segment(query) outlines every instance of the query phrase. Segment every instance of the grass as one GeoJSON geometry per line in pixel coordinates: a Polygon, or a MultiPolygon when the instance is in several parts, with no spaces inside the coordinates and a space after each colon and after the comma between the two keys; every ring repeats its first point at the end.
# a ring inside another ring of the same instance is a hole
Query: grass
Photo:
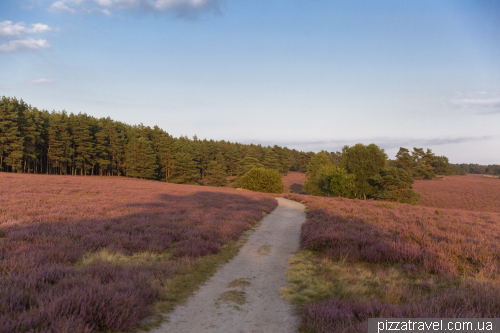
{"type": "Polygon", "coordinates": [[[289,283],[280,289],[280,297],[298,306],[334,297],[371,300],[375,298],[385,303],[397,304],[407,302],[414,298],[446,291],[449,287],[458,286],[462,283],[460,279],[445,280],[436,275],[430,274],[406,274],[398,265],[376,264],[363,262],[349,263],[331,260],[319,253],[305,250],[298,253],[289,260],[290,267],[286,270],[286,276],[289,283]]]}

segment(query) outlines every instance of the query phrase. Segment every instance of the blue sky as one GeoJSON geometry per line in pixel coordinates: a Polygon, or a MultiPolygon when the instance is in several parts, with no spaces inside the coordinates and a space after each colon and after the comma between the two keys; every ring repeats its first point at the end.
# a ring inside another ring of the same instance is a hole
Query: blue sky
{"type": "Polygon", "coordinates": [[[454,163],[500,163],[500,1],[481,0],[461,1],[410,0],[406,1],[299,0],[1,0],[0,5],[0,95],[15,96],[40,109],[86,113],[99,118],[108,117],[131,124],[158,125],[174,136],[187,135],[210,139],[286,146],[305,151],[338,151],[344,145],[377,143],[392,159],[400,146],[431,148],[437,155],[445,155],[454,163]]]}

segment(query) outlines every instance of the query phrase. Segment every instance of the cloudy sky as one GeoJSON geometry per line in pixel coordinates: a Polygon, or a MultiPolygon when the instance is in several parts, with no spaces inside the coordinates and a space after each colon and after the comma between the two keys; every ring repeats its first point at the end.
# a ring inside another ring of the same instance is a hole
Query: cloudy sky
{"type": "Polygon", "coordinates": [[[377,143],[393,158],[400,146],[431,148],[436,154],[448,156],[453,163],[500,163],[500,2],[487,0],[393,0],[50,0],[0,0],[0,95],[20,98],[40,109],[85,113],[98,117],[109,117],[131,124],[158,125],[174,136],[184,135],[246,143],[277,144],[306,151],[339,150],[344,145],[377,143]]]}

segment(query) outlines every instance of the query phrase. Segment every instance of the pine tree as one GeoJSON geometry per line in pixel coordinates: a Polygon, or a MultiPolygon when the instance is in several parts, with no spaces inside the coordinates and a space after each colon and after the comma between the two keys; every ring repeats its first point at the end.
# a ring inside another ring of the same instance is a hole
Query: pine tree
{"type": "Polygon", "coordinates": [[[401,147],[400,148],[400,149],[396,155],[397,160],[396,163],[396,167],[404,170],[411,173],[413,169],[414,165],[414,161],[412,156],[410,154],[408,149],[401,147]]]}
{"type": "Polygon", "coordinates": [[[95,155],[96,153],[96,161],[99,166],[99,175],[105,175],[109,174],[109,168],[111,163],[110,158],[109,149],[110,151],[110,134],[112,126],[112,122],[110,118],[99,118],[99,129],[95,136],[96,138],[95,155]]]}
{"type": "Polygon", "coordinates": [[[171,172],[172,162],[174,155],[174,139],[167,133],[155,126],[154,131],[155,129],[153,144],[155,153],[156,153],[158,162],[157,179],[167,181],[168,183],[171,176],[171,172]]]}
{"type": "Polygon", "coordinates": [[[157,164],[156,163],[156,156],[149,140],[143,137],[138,138],[132,137],[127,147],[126,163],[127,167],[127,176],[148,179],[154,179],[156,175],[157,164]]]}
{"type": "Polygon", "coordinates": [[[73,135],[73,147],[75,154],[74,160],[75,170],[75,175],[78,168],[80,170],[80,175],[86,175],[88,170],[90,169],[93,163],[92,158],[92,154],[94,153],[94,149],[88,122],[87,115],[79,113],[72,121],[71,124],[73,135]]]}
{"type": "Polygon", "coordinates": [[[401,168],[388,167],[373,177],[372,181],[378,189],[377,193],[374,196],[375,199],[380,200],[413,204],[416,204],[420,197],[420,195],[412,190],[412,185],[414,181],[410,172],[408,172],[401,168]]]}
{"type": "Polygon", "coordinates": [[[263,162],[262,163],[266,169],[268,169],[276,171],[281,173],[282,168],[278,160],[278,155],[272,150],[267,153],[265,158],[263,162]]]}
{"type": "Polygon", "coordinates": [[[184,152],[180,152],[175,155],[175,158],[172,163],[172,171],[170,179],[171,182],[181,184],[191,184],[196,182],[200,177],[199,173],[193,160],[191,154],[184,152]]]}
{"type": "Polygon", "coordinates": [[[61,120],[58,127],[60,146],[62,150],[61,160],[60,158],[61,167],[60,174],[67,174],[68,170],[68,167],[71,162],[73,153],[72,145],[71,136],[68,130],[68,116],[64,110],[61,114],[61,120]]]}
{"type": "Polygon", "coordinates": [[[10,167],[12,171],[22,171],[22,167],[21,163],[23,158],[23,138],[20,134],[17,121],[18,117],[17,106],[20,104],[14,99],[10,100],[4,97],[0,105],[0,170],[4,169],[3,164],[5,161],[6,166],[10,167]]]}
{"type": "Polygon", "coordinates": [[[223,155],[219,152],[217,156],[215,161],[211,161],[207,171],[206,184],[212,186],[216,186],[218,187],[227,185],[226,172],[226,168],[225,161],[223,155]]]}
{"type": "Polygon", "coordinates": [[[49,121],[48,138],[48,145],[47,156],[51,166],[52,166],[52,169],[55,169],[55,174],[59,170],[64,159],[64,148],[61,139],[60,127],[61,119],[61,115],[53,112],[49,121]]]}
{"type": "Polygon", "coordinates": [[[414,151],[412,152],[412,156],[414,161],[413,170],[412,168],[413,173],[413,177],[423,179],[425,178],[430,179],[434,179],[435,177],[434,169],[432,166],[433,161],[435,160],[435,156],[429,148],[425,153],[423,148],[418,148],[414,147],[414,151]]]}
{"type": "Polygon", "coordinates": [[[23,169],[25,173],[30,173],[30,165],[35,161],[36,157],[36,143],[37,139],[40,135],[37,124],[35,120],[37,114],[28,108],[24,108],[18,115],[18,126],[24,139],[23,150],[23,169]]]}

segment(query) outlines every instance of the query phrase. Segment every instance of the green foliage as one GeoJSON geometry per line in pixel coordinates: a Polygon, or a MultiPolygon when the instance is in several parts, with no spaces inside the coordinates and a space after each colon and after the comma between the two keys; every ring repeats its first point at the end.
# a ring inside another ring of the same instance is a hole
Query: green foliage
{"type": "Polygon", "coordinates": [[[320,196],[325,195],[323,191],[319,189],[318,184],[318,177],[320,170],[324,167],[329,167],[333,166],[328,156],[321,152],[316,154],[311,158],[309,163],[307,167],[306,177],[308,178],[304,185],[304,191],[311,195],[316,195],[320,196]]]}
{"type": "Polygon", "coordinates": [[[209,163],[208,169],[206,173],[207,175],[206,180],[206,184],[212,186],[218,187],[227,185],[226,172],[226,167],[222,153],[219,152],[217,155],[216,160],[209,163]]]}
{"type": "Polygon", "coordinates": [[[393,166],[400,168],[411,173],[414,178],[425,179],[435,179],[436,174],[443,175],[464,175],[467,173],[457,164],[450,164],[448,158],[444,156],[435,156],[430,149],[425,150],[422,148],[415,148],[411,154],[408,149],[401,147],[396,156],[396,160],[393,166]]]}
{"type": "Polygon", "coordinates": [[[396,155],[396,164],[395,166],[404,170],[411,173],[413,169],[414,165],[414,161],[412,155],[410,154],[408,149],[401,147],[400,148],[400,149],[396,155]]]}
{"type": "Polygon", "coordinates": [[[349,174],[343,169],[332,165],[330,166],[323,166],[320,170],[316,178],[317,184],[318,189],[323,192],[323,196],[331,196],[350,197],[354,188],[355,175],[349,174]]]}
{"type": "Polygon", "coordinates": [[[260,163],[258,159],[254,157],[244,157],[238,164],[237,171],[237,175],[238,177],[242,177],[244,175],[249,171],[254,168],[261,168],[265,167],[260,163]]]}
{"type": "Polygon", "coordinates": [[[127,171],[127,176],[148,179],[153,179],[155,176],[155,171],[157,167],[156,160],[156,155],[155,155],[150,142],[145,138],[141,137],[139,138],[132,138],[127,148],[127,155],[126,159],[127,171]]]}
{"type": "Polygon", "coordinates": [[[276,171],[263,168],[253,168],[244,175],[241,180],[241,184],[242,188],[247,189],[254,191],[269,193],[283,193],[284,186],[281,179],[282,177],[280,173],[276,171]]]}
{"type": "Polygon", "coordinates": [[[278,160],[278,155],[273,151],[271,151],[267,153],[265,158],[262,164],[266,169],[274,170],[281,173],[282,168],[278,160]]]}
{"type": "Polygon", "coordinates": [[[21,171],[21,162],[23,158],[23,139],[20,134],[17,123],[18,119],[18,111],[16,107],[17,105],[13,103],[8,103],[4,98],[0,104],[0,170],[2,169],[2,165],[5,161],[6,166],[9,167],[13,171],[21,171]]]}
{"type": "Polygon", "coordinates": [[[416,204],[420,197],[420,195],[412,190],[412,185],[414,181],[410,173],[401,168],[388,167],[372,178],[371,181],[377,189],[377,192],[374,196],[375,199],[380,200],[404,203],[416,204]]]}
{"type": "MultiPolygon", "coordinates": [[[[228,175],[238,175],[236,183],[249,169],[266,166],[274,169],[283,174],[293,171],[306,172],[310,161],[316,154],[312,152],[303,152],[278,146],[266,147],[261,145],[233,143],[182,136],[176,139],[157,126],[153,128],[141,124],[133,126],[106,118],[98,119],[83,113],[50,112],[32,107],[20,100],[13,98],[1,97],[0,102],[0,171],[55,174],[118,176],[141,174],[149,179],[151,175],[137,170],[130,156],[135,153],[128,150],[136,145],[130,143],[138,138],[143,138],[149,142],[155,156],[156,168],[151,179],[185,183],[192,183],[207,176],[211,162],[215,160],[218,153],[222,154],[228,175]],[[177,157],[184,158],[184,154],[190,156],[192,165],[187,168],[189,172],[185,175],[178,172],[186,161],[176,161],[177,157]]],[[[337,165],[340,153],[324,152],[330,162],[337,165]]]]}
{"type": "Polygon", "coordinates": [[[373,144],[366,146],[362,144],[357,144],[351,147],[345,146],[343,148],[340,162],[340,166],[347,171],[347,173],[355,175],[353,195],[356,198],[360,198],[373,197],[379,190],[370,181],[370,179],[380,173],[386,166],[387,156],[384,151],[384,150],[373,144]]]}
{"type": "Polygon", "coordinates": [[[423,148],[418,148],[414,147],[414,152],[413,150],[412,155],[414,162],[412,171],[413,173],[413,177],[423,179],[434,179],[436,176],[434,172],[434,168],[432,165],[436,158],[436,157],[429,148],[425,153],[423,148]]]}
{"type": "Polygon", "coordinates": [[[175,159],[172,163],[172,172],[170,180],[172,183],[183,184],[194,184],[199,178],[199,174],[195,164],[191,155],[187,153],[180,152],[175,155],[175,159]]]}

